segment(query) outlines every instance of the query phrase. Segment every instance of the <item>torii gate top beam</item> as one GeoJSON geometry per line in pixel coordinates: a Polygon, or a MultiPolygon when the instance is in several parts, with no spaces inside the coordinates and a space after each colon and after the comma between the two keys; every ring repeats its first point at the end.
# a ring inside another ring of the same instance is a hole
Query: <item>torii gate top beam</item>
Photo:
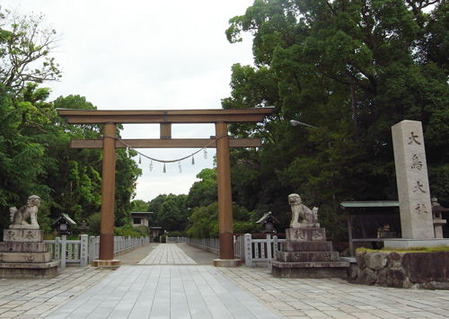
{"type": "Polygon", "coordinates": [[[227,110],[219,109],[161,110],[87,110],[57,109],[59,115],[66,118],[68,123],[77,124],[131,123],[215,123],[224,122],[228,123],[245,122],[258,122],[263,121],[264,117],[274,112],[274,107],[266,107],[262,108],[242,109],[231,109],[227,110]]]}

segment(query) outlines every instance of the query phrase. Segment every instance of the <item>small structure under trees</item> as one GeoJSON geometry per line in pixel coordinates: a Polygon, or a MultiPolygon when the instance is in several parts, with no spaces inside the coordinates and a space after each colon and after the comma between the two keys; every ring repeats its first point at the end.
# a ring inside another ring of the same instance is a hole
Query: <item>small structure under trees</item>
{"type": "Polygon", "coordinates": [[[354,243],[368,243],[375,244],[382,242],[386,238],[401,238],[401,226],[399,212],[399,201],[383,201],[346,201],[340,203],[340,207],[346,212],[348,232],[349,248],[351,255],[354,253],[354,243]]]}

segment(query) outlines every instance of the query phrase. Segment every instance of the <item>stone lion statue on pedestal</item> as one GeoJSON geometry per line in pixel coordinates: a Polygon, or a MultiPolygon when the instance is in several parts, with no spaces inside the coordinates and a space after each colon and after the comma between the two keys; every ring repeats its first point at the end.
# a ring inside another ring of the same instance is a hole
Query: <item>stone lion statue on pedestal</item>
{"type": "Polygon", "coordinates": [[[318,207],[315,207],[311,210],[302,203],[301,197],[298,194],[294,193],[288,196],[288,200],[291,207],[292,215],[292,219],[290,225],[291,228],[306,227],[320,227],[318,220],[318,207]]]}
{"type": "Polygon", "coordinates": [[[8,228],[29,229],[39,229],[40,227],[37,221],[37,215],[40,204],[40,197],[36,195],[32,195],[27,199],[27,204],[18,209],[15,207],[10,207],[10,216],[11,224],[8,228]],[[29,219],[30,223],[26,221],[29,219]]]}

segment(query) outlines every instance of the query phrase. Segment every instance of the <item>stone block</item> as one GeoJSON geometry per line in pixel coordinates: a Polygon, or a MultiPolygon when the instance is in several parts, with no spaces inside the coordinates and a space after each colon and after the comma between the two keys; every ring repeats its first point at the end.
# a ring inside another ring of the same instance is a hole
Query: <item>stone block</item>
{"type": "Polygon", "coordinates": [[[378,278],[378,277],[377,273],[373,270],[369,268],[364,268],[366,269],[361,270],[357,279],[357,283],[360,283],[369,285],[373,285],[377,282],[378,278]]]}
{"type": "Polygon", "coordinates": [[[376,252],[359,254],[358,255],[357,269],[352,269],[348,280],[354,283],[404,288],[444,289],[449,289],[449,252],[415,253],[403,253],[391,252],[389,253],[376,252]],[[361,259],[367,267],[361,268],[361,259]]]}
{"type": "Polygon", "coordinates": [[[43,242],[0,242],[0,252],[47,252],[47,248],[45,243],[43,242]]]}
{"type": "Polygon", "coordinates": [[[382,284],[382,286],[394,287],[399,288],[405,288],[404,286],[404,282],[405,276],[402,270],[403,269],[388,269],[386,273],[385,284],[382,284]]]}
{"type": "Polygon", "coordinates": [[[285,262],[317,262],[338,261],[339,259],[339,253],[330,251],[312,252],[289,252],[277,251],[277,260],[285,262]]]}
{"type": "Polygon", "coordinates": [[[280,243],[280,247],[281,251],[291,252],[298,251],[332,251],[332,242],[324,241],[288,241],[280,243]]]}
{"type": "Polygon", "coordinates": [[[42,242],[44,238],[44,233],[42,230],[30,229],[4,229],[3,234],[3,241],[6,242],[42,242]]]}
{"type": "Polygon", "coordinates": [[[365,254],[364,257],[365,266],[371,269],[376,270],[384,268],[387,265],[388,261],[387,256],[385,253],[372,253],[368,254],[365,254]]]}
{"type": "Polygon", "coordinates": [[[407,253],[402,256],[402,264],[404,272],[412,283],[422,283],[434,281],[441,282],[449,282],[449,252],[434,252],[430,253],[407,253]]]}
{"type": "Polygon", "coordinates": [[[403,254],[400,254],[396,252],[391,252],[387,255],[388,261],[388,263],[389,267],[393,268],[397,268],[402,267],[402,258],[403,254]]]}
{"type": "Polygon", "coordinates": [[[364,257],[366,253],[364,252],[357,252],[355,258],[356,258],[356,262],[359,268],[362,269],[362,270],[366,268],[365,260],[364,257]]]}
{"type": "Polygon", "coordinates": [[[288,241],[326,241],[325,228],[311,227],[307,227],[309,228],[290,228],[286,229],[286,237],[288,241]]]}
{"type": "Polygon", "coordinates": [[[51,262],[52,260],[51,254],[50,252],[42,253],[27,253],[7,252],[4,252],[0,253],[0,262],[5,263],[44,263],[51,262]]]}

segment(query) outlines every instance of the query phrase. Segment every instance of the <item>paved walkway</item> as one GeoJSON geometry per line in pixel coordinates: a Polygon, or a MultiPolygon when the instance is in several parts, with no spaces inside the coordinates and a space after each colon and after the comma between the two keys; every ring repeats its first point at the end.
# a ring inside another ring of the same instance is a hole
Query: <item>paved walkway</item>
{"type": "Polygon", "coordinates": [[[102,270],[90,267],[80,268],[66,268],[58,277],[48,280],[22,280],[0,279],[0,318],[226,318],[364,318],[449,318],[449,290],[425,290],[401,289],[355,285],[339,279],[287,279],[275,278],[264,268],[216,268],[209,265],[216,256],[181,244],[152,244],[120,257],[123,265],[117,270],[102,270]],[[184,263],[167,265],[168,260],[184,263]],[[197,263],[192,265],[190,259],[197,263]]]}
{"type": "Polygon", "coordinates": [[[196,262],[180,249],[179,246],[171,244],[164,245],[159,245],[153,250],[149,253],[147,257],[138,262],[139,265],[157,265],[190,264],[196,264],[196,262]]]}

